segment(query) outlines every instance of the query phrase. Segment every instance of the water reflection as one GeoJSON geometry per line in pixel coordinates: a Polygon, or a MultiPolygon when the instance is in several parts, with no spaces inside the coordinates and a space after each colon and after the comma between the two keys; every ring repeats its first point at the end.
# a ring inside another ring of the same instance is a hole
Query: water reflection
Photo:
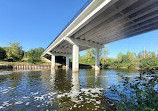
{"type": "Polygon", "coordinates": [[[77,71],[76,73],[72,73],[72,85],[73,85],[71,89],[71,94],[69,95],[73,95],[71,97],[71,99],[74,103],[77,99],[78,94],[79,96],[79,87],[80,89],[79,80],[79,74],[77,71]]]}
{"type": "Polygon", "coordinates": [[[50,83],[52,87],[53,90],[54,88],[55,76],[55,69],[51,69],[50,78],[51,76],[50,81],[50,83]]]}
{"type": "Polygon", "coordinates": [[[47,71],[49,70],[37,71],[12,71],[11,74],[5,75],[0,75],[0,110],[37,110],[62,110],[66,111],[71,110],[75,111],[98,110],[100,111],[105,110],[115,110],[115,106],[112,101],[115,99],[115,95],[112,95],[108,88],[113,85],[121,84],[122,78],[121,80],[121,75],[123,74],[128,76],[132,76],[137,75],[137,71],[128,71],[116,70],[112,69],[106,70],[96,71],[88,69],[89,70],[80,70],[79,73],[74,73],[70,70],[55,70],[47,71]]]}
{"type": "Polygon", "coordinates": [[[98,80],[98,76],[99,78],[100,71],[95,71],[95,82],[99,81],[98,80]]]}

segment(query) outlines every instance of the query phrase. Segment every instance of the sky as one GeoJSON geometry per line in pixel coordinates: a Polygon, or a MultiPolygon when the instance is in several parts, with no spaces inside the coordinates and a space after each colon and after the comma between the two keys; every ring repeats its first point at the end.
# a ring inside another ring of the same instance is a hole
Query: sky
{"type": "MultiPolygon", "coordinates": [[[[71,19],[87,0],[0,0],[0,47],[10,46],[9,45],[9,41],[12,43],[19,42],[20,44],[23,48],[23,50],[27,51],[33,48],[44,47],[42,48],[47,48],[47,47],[54,39],[71,19]]],[[[135,52],[137,53],[145,49],[149,51],[156,51],[158,48],[158,30],[147,33],[122,40],[107,44],[109,51],[109,55],[108,53],[107,57],[113,57],[115,58],[119,52],[125,53],[128,51],[135,52]]],[[[82,51],[79,55],[84,55],[86,51],[82,51]]]]}

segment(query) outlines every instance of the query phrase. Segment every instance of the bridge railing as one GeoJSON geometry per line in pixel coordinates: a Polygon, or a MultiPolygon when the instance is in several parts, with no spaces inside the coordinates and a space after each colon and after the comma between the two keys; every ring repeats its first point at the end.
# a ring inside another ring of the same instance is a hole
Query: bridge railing
{"type": "Polygon", "coordinates": [[[70,21],[69,23],[68,21],[68,23],[62,30],[58,35],[51,43],[46,49],[56,40],[67,27],[80,15],[88,6],[93,0],[88,0],[82,7],[73,17],[70,21]]]}

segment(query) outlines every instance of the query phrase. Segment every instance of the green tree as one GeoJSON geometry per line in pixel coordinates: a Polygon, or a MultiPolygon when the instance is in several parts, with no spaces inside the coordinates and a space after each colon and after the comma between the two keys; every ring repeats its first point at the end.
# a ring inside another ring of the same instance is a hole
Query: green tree
{"type": "Polygon", "coordinates": [[[103,46],[105,47],[101,49],[101,54],[100,54],[103,59],[104,57],[104,60],[109,52],[108,46],[103,46]]]}
{"type": "Polygon", "coordinates": [[[154,52],[150,52],[150,57],[152,58],[156,58],[156,53],[154,52]]]}
{"type": "Polygon", "coordinates": [[[141,60],[140,63],[140,68],[149,69],[158,69],[158,59],[156,58],[145,58],[141,60]]]}
{"type": "Polygon", "coordinates": [[[28,62],[36,64],[40,62],[41,62],[41,58],[40,58],[42,53],[44,50],[44,48],[40,47],[38,48],[32,49],[27,52],[27,57],[29,58],[28,61],[28,62]]]}
{"type": "Polygon", "coordinates": [[[11,56],[11,51],[9,51],[9,47],[3,47],[4,51],[5,50],[7,58],[9,59],[11,56]]]}
{"type": "Polygon", "coordinates": [[[119,54],[117,56],[117,61],[121,61],[122,59],[122,55],[123,55],[120,51],[119,54]]]}
{"type": "Polygon", "coordinates": [[[7,56],[6,57],[6,52],[1,46],[0,49],[0,60],[4,60],[7,56]]]}
{"type": "Polygon", "coordinates": [[[90,48],[92,49],[87,49],[86,52],[87,52],[85,56],[85,58],[89,60],[95,57],[95,53],[94,48],[90,48]]]}
{"type": "Polygon", "coordinates": [[[132,53],[128,51],[126,54],[128,57],[131,63],[132,61],[133,63],[134,57],[134,53],[132,53]]]}
{"type": "Polygon", "coordinates": [[[19,61],[23,58],[24,54],[24,51],[22,50],[22,46],[19,46],[19,43],[12,43],[11,46],[11,56],[14,62],[15,61],[19,61]]]}

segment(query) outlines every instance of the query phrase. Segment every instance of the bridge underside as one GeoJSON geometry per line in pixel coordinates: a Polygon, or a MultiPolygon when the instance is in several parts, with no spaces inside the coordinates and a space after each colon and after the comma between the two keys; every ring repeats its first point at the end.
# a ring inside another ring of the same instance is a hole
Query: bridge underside
{"type": "MultiPolygon", "coordinates": [[[[67,37],[70,39],[77,41],[85,41],[85,44],[77,44],[79,47],[79,51],[85,50],[92,47],[91,46],[91,45],[85,45],[89,43],[100,45],[106,44],[119,40],[131,37],[151,31],[158,29],[158,0],[113,0],[108,2],[109,6],[105,8],[103,7],[99,12],[98,10],[98,14],[94,14],[91,18],[93,18],[90,20],[79,29],[67,37]]],[[[70,54],[72,54],[73,46],[76,42],[72,43],[69,40],[65,39],[62,41],[55,47],[50,50],[51,53],[70,54]]],[[[101,0],[99,1],[103,1],[105,0],[101,0]]],[[[93,48],[97,48],[99,47],[95,47],[93,48]]],[[[94,3],[90,4],[93,5],[93,4],[94,3]]]]}

